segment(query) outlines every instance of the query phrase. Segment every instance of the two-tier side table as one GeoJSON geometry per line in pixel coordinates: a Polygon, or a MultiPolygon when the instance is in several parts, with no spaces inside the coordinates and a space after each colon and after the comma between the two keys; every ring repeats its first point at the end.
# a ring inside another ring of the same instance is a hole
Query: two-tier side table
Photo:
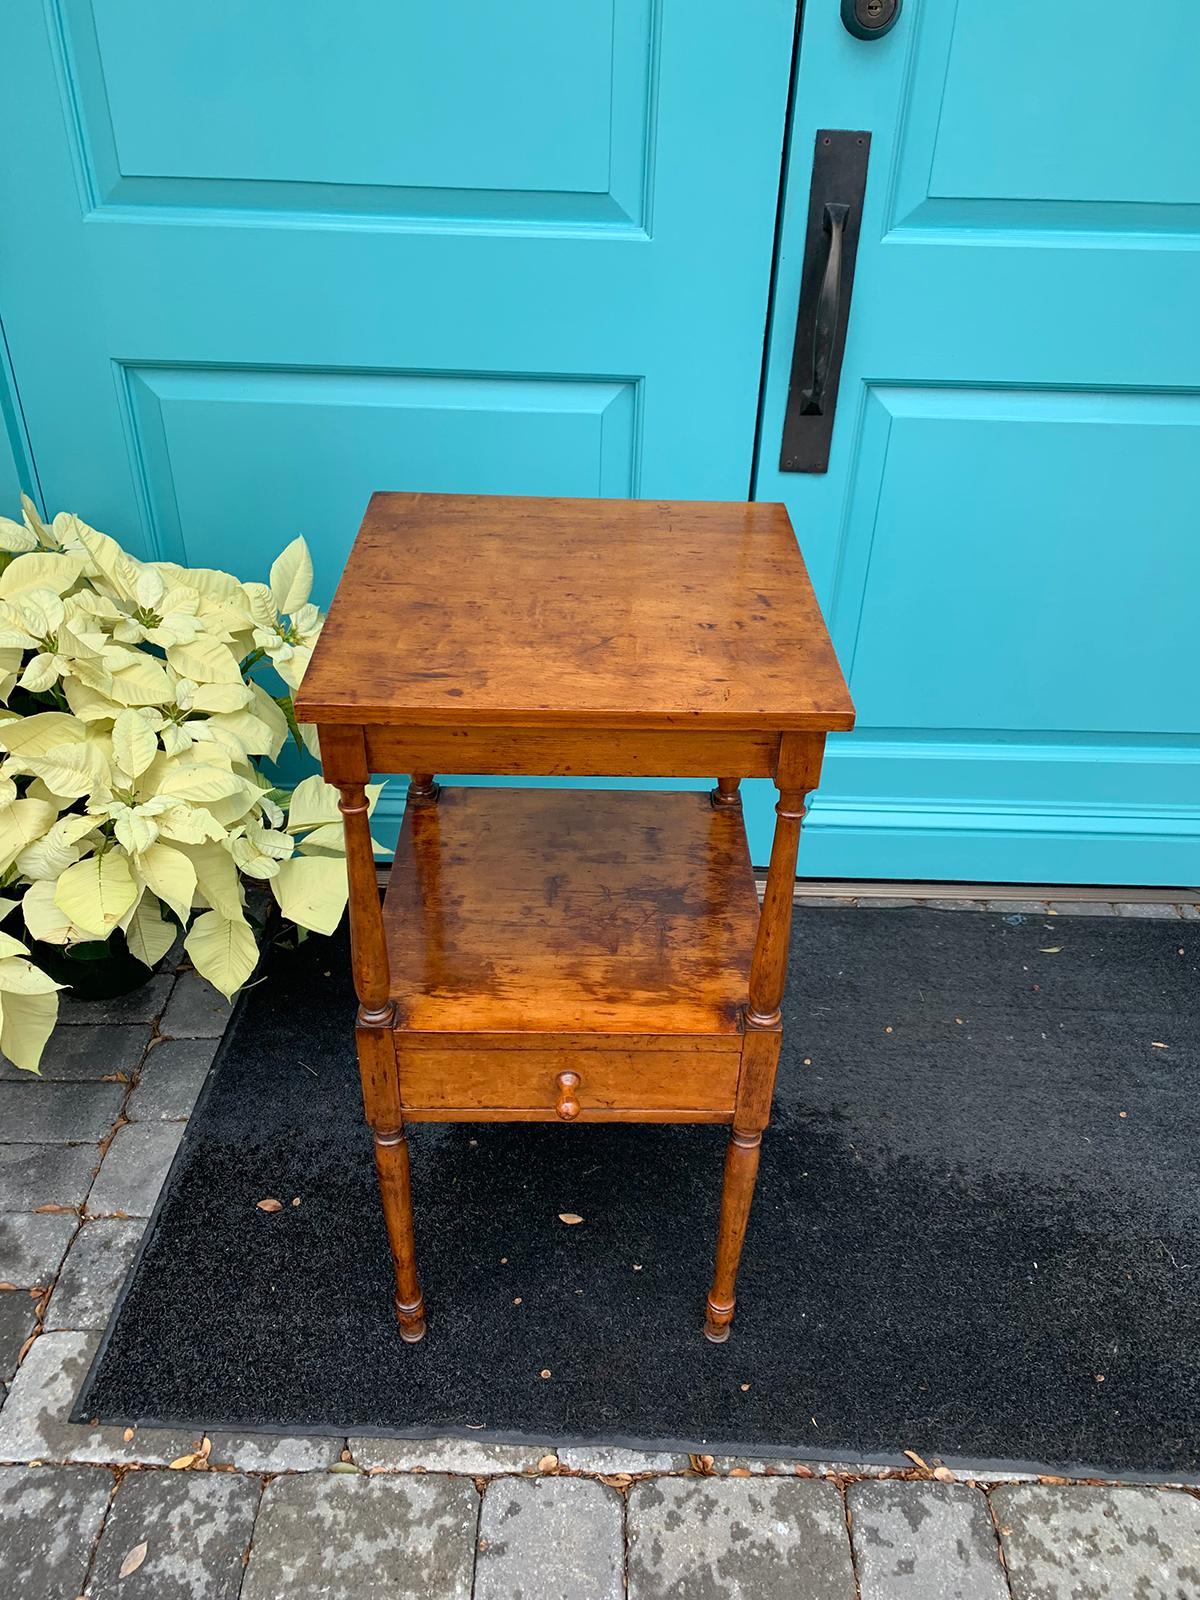
{"type": "Polygon", "coordinates": [[[360,1072],[395,1269],[395,1309],[403,1339],[420,1340],[427,1326],[416,1261],[406,1124],[419,1121],[682,1122],[730,1126],[715,1264],[704,1330],[717,1343],[728,1337],[738,1268],[778,1060],[798,839],[807,795],[817,786],[827,731],[850,729],[855,713],[784,508],[774,504],[543,499],[386,493],[373,496],[298,698],[297,716],[318,726],[326,778],[339,789],[345,825],[360,1072]],[[364,787],[372,773],[411,774],[406,810],[382,908],[377,886],[364,787]],[[713,791],[438,785],[437,773],[541,777],[716,778],[713,791]],[[778,788],[777,818],[761,914],[742,820],[739,781],[769,776],[778,788]]]}

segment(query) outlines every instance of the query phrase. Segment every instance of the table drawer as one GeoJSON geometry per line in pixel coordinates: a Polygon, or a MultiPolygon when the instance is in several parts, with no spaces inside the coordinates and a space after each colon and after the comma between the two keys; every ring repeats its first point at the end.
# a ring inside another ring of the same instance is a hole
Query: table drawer
{"type": "Polygon", "coordinates": [[[407,1120],[724,1121],[730,1120],[735,1102],[741,1053],[734,1049],[664,1049],[462,1048],[426,1048],[396,1039],[401,1106],[407,1120]]]}

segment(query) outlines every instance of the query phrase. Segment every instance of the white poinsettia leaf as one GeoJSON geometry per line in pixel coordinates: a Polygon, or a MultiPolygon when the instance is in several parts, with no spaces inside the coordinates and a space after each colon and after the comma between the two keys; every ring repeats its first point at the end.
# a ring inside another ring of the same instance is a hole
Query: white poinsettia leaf
{"type": "Polygon", "coordinates": [[[288,806],[287,827],[290,832],[302,831],[330,822],[341,822],[341,814],[338,808],[339,796],[338,791],[317,774],[300,782],[292,792],[288,806]]]}
{"type": "Polygon", "coordinates": [[[226,917],[211,909],[197,917],[185,940],[185,948],[197,971],[229,999],[249,979],[257,963],[258,950],[253,932],[243,916],[226,917]]]}
{"type": "Polygon", "coordinates": [[[272,599],[279,612],[288,615],[296,612],[308,602],[313,580],[313,567],[310,553],[304,537],[296,537],[276,559],[270,570],[270,590],[272,599]]]}
{"type": "Polygon", "coordinates": [[[72,922],[98,939],[106,938],[116,927],[137,896],[137,886],[128,857],[119,849],[109,849],[100,854],[87,857],[66,870],[57,882],[55,900],[72,922]]]}
{"type": "Polygon", "coordinates": [[[158,746],[157,739],[145,716],[137,709],[130,708],[121,712],[114,721],[111,735],[113,756],[121,771],[131,778],[136,778],[143,773],[157,754],[158,746]]]}
{"type": "Polygon", "coordinates": [[[57,1020],[58,1010],[57,992],[0,993],[0,1051],[19,1068],[37,1073],[43,1051],[57,1020]]]}
{"type": "Polygon", "coordinates": [[[300,855],[281,863],[278,874],[270,880],[272,891],[284,915],[299,926],[326,935],[335,931],[345,909],[348,893],[346,864],[343,858],[317,855],[300,855]]]}
{"type": "Polygon", "coordinates": [[[175,942],[176,926],[162,915],[159,901],[152,893],[146,892],[141,897],[125,925],[124,931],[127,944],[132,954],[147,967],[154,968],[175,942]]]}
{"type": "Polygon", "coordinates": [[[188,856],[181,850],[159,840],[149,847],[136,858],[137,873],[143,884],[148,888],[173,911],[181,924],[186,924],[195,898],[197,883],[196,870],[188,856]]]}

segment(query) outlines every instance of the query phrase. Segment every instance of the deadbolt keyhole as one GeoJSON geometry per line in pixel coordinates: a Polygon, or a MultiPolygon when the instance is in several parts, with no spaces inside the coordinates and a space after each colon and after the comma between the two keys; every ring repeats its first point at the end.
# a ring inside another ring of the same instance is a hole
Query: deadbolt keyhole
{"type": "Polygon", "coordinates": [[[853,36],[865,40],[878,39],[889,31],[899,16],[902,0],[842,0],[841,13],[844,25],[853,36]]]}

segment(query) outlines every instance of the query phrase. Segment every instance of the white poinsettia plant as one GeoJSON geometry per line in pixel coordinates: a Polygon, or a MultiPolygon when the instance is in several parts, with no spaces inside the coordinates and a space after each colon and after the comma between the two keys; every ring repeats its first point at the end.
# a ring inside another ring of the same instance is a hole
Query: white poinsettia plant
{"type": "Polygon", "coordinates": [[[242,582],[222,571],[138,560],[73,514],[59,513],[48,526],[26,498],[22,522],[0,517],[0,914],[12,932],[0,933],[0,1050],[17,1065],[34,1071],[57,1018],[59,985],[28,958],[15,908],[30,939],[65,948],[122,933],[130,953],[150,970],[186,928],[185,949],[197,971],[228,998],[248,980],[258,961],[257,937],[246,913],[247,880],[267,882],[284,916],[302,929],[331,934],[346,908],[347,882],[337,791],[314,774],[288,791],[261,769],[278,758],[289,737],[315,751],[312,729],[297,725],[293,701],[324,619],[310,599],[313,566],[305,540],[295,539],[271,566],[269,583],[242,582]],[[285,692],[273,694],[254,674],[276,673],[285,692]]]}

